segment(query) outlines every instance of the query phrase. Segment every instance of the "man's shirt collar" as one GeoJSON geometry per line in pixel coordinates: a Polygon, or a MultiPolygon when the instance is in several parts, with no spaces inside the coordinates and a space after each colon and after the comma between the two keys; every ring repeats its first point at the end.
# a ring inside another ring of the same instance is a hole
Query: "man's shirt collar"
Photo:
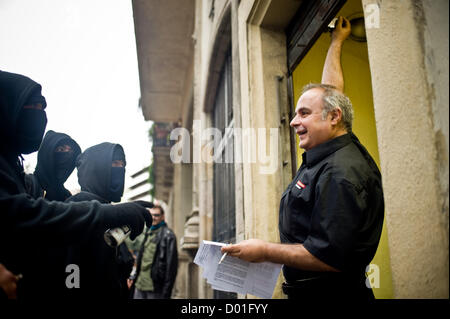
{"type": "Polygon", "coordinates": [[[302,158],[303,162],[302,163],[308,167],[312,166],[319,162],[323,159],[336,151],[352,142],[351,132],[340,136],[332,139],[317,146],[308,151],[307,151],[302,154],[302,158]]]}

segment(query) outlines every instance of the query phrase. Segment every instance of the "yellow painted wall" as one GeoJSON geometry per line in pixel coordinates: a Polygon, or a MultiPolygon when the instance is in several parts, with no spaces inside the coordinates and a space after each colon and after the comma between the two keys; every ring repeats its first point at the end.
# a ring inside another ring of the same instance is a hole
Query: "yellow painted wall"
{"type": "MultiPolygon", "coordinates": [[[[348,38],[344,44],[342,55],[342,64],[344,75],[345,86],[344,91],[353,103],[354,113],[353,131],[367,149],[376,162],[380,167],[377,141],[377,137],[374,113],[370,70],[368,59],[367,43],[357,42],[348,38]]],[[[324,33],[318,40],[293,72],[294,101],[298,100],[300,96],[302,87],[309,83],[320,83],[323,66],[330,41],[330,33],[324,33]]],[[[379,246],[376,254],[372,262],[378,266],[380,270],[380,288],[373,288],[376,299],[388,299],[393,298],[392,279],[386,227],[384,222],[383,230],[379,246]]],[[[338,15],[348,16],[358,11],[362,11],[361,5],[360,1],[351,0],[342,8],[338,15]]],[[[301,164],[301,154],[303,150],[297,148],[297,163],[301,164]]],[[[298,145],[298,136],[296,136],[297,144],[298,145]]]]}

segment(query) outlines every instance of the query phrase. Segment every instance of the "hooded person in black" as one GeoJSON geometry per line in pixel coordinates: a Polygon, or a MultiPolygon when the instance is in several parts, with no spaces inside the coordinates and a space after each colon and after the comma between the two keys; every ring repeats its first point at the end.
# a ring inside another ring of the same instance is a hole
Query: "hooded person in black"
{"type": "Polygon", "coordinates": [[[124,190],[125,174],[125,166],[126,164],[124,151],[121,145],[105,142],[88,148],[76,159],[76,165],[78,172],[78,181],[81,187],[81,192],[68,199],[70,201],[97,200],[103,203],[120,202],[124,190]]]}
{"type": "MultiPolygon", "coordinates": [[[[64,186],[64,183],[75,168],[75,160],[81,152],[79,145],[68,135],[49,130],[45,135],[43,140],[39,148],[37,164],[34,173],[25,175],[25,185],[28,193],[35,199],[42,197],[48,200],[63,201],[72,195],[64,186]]],[[[59,248],[55,249],[48,245],[42,245],[30,252],[30,259],[40,260],[40,262],[27,270],[27,275],[28,279],[22,287],[22,296],[29,298],[33,298],[37,295],[54,296],[65,289],[65,278],[67,274],[65,271],[65,264],[66,250],[59,248]]]]}
{"type": "MultiPolygon", "coordinates": [[[[74,246],[69,249],[67,264],[78,264],[80,268],[80,288],[73,292],[73,296],[78,298],[89,299],[107,298],[112,299],[127,299],[129,294],[127,286],[127,279],[131,272],[134,260],[125,243],[120,244],[116,249],[107,245],[101,233],[85,244],[74,246]]],[[[125,179],[125,169],[126,161],[122,145],[105,142],[86,149],[77,159],[78,181],[81,187],[81,192],[67,199],[69,201],[97,200],[102,203],[119,202],[123,194],[125,179]]]]}
{"type": "Polygon", "coordinates": [[[144,224],[151,225],[151,216],[145,208],[137,203],[128,203],[116,205],[103,205],[96,201],[75,203],[70,204],[54,201],[50,202],[42,198],[34,199],[26,193],[22,160],[21,154],[28,154],[38,150],[41,143],[47,120],[45,110],[46,102],[41,93],[41,85],[23,75],[0,71],[0,223],[2,227],[0,234],[0,263],[14,274],[23,274],[23,278],[18,283],[17,293],[19,298],[22,284],[32,278],[27,278],[27,269],[40,262],[39,260],[30,260],[28,252],[43,244],[49,246],[68,245],[85,242],[94,234],[102,233],[107,229],[129,224],[132,232],[129,238],[134,238],[142,232],[144,224]]]}
{"type": "Polygon", "coordinates": [[[67,179],[73,171],[75,167],[75,160],[81,152],[79,145],[68,135],[49,130],[45,135],[38,152],[38,158],[36,167],[34,173],[25,175],[25,182],[28,193],[34,198],[44,197],[49,200],[63,201],[72,195],[64,186],[67,179]]]}

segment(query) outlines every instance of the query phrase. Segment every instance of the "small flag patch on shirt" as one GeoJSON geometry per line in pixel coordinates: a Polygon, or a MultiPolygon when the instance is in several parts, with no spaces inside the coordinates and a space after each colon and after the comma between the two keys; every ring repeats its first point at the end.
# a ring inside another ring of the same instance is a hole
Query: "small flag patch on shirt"
{"type": "Polygon", "coordinates": [[[304,189],[306,186],[299,180],[298,180],[295,186],[299,189],[304,189]]]}

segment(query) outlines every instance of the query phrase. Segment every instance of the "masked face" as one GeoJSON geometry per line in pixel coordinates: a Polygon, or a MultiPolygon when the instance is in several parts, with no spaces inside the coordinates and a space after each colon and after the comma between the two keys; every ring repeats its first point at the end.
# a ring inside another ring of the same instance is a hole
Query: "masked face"
{"type": "Polygon", "coordinates": [[[24,154],[28,154],[34,152],[38,150],[42,140],[45,130],[47,122],[46,112],[41,108],[43,107],[38,105],[27,106],[22,109],[20,113],[17,121],[16,138],[17,148],[20,153],[24,154]]]}
{"type": "Polygon", "coordinates": [[[75,166],[74,152],[69,145],[61,145],[56,148],[54,156],[55,172],[57,181],[61,183],[65,182],[73,170],[75,166]]]}
{"type": "Polygon", "coordinates": [[[110,187],[111,201],[114,202],[119,202],[123,194],[124,188],[125,171],[124,162],[121,160],[114,160],[112,164],[111,171],[111,180],[110,187]]]}

